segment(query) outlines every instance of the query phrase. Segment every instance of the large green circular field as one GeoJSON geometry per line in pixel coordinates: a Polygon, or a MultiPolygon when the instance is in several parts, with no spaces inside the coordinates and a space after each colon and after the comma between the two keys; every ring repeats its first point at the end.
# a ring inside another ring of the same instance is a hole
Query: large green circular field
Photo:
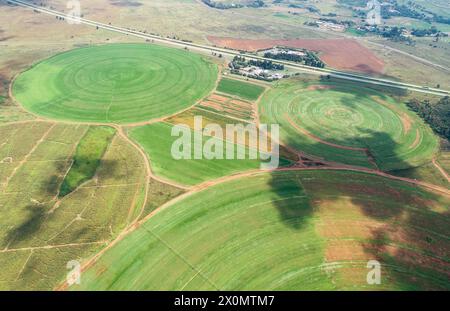
{"type": "Polygon", "coordinates": [[[19,76],[14,82],[13,91],[15,98],[29,111],[47,118],[77,121],[113,123],[127,123],[143,121],[172,114],[190,106],[206,95],[214,88],[217,77],[217,67],[200,56],[186,51],[147,44],[115,44],[76,49],[54,56],[37,64],[19,76]]]}
{"type": "Polygon", "coordinates": [[[314,171],[290,171],[260,174],[219,184],[185,198],[163,209],[109,250],[81,276],[81,285],[73,288],[87,290],[285,290],[406,289],[449,289],[447,257],[449,232],[449,198],[431,193],[412,185],[368,174],[339,171],[318,170],[314,171]],[[382,266],[381,285],[371,285],[366,282],[368,273],[367,264],[369,260],[378,260],[382,266]]]}
{"type": "Polygon", "coordinates": [[[388,170],[401,169],[420,165],[430,160],[438,149],[438,140],[428,126],[402,103],[396,102],[393,98],[369,89],[341,84],[327,84],[307,85],[295,81],[280,84],[265,95],[260,106],[261,121],[267,123],[278,123],[281,127],[282,140],[287,144],[294,146],[308,154],[317,156],[328,161],[388,170]]]}

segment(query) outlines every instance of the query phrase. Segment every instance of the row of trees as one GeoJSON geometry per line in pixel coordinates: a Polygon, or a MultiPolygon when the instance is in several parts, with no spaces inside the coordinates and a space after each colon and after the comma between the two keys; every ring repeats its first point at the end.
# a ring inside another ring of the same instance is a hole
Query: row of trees
{"type": "Polygon", "coordinates": [[[202,0],[202,2],[209,6],[213,8],[220,9],[231,9],[236,8],[251,7],[255,8],[262,7],[266,4],[261,0],[255,0],[245,5],[238,3],[229,3],[219,2],[212,0],[202,0]]]}
{"type": "Polygon", "coordinates": [[[250,66],[254,66],[267,70],[284,70],[284,65],[280,64],[276,64],[271,61],[267,60],[262,61],[260,60],[249,60],[248,63],[250,66]]]}
{"type": "Polygon", "coordinates": [[[239,69],[251,66],[255,66],[266,70],[284,70],[284,65],[280,64],[275,64],[271,61],[267,60],[261,61],[263,60],[248,60],[244,57],[240,56],[235,56],[232,62],[230,63],[230,67],[233,69],[239,69]]]}
{"type": "Polygon", "coordinates": [[[427,122],[433,129],[436,132],[448,139],[450,139],[450,97],[446,96],[434,104],[427,100],[421,101],[414,99],[409,101],[407,105],[427,122]]]}
{"type": "Polygon", "coordinates": [[[314,53],[304,50],[305,55],[304,56],[296,54],[290,54],[286,52],[274,53],[270,52],[266,52],[264,55],[265,58],[267,58],[279,60],[285,60],[305,64],[305,65],[319,68],[323,68],[325,67],[325,63],[320,60],[314,53]]]}
{"type": "Polygon", "coordinates": [[[450,24],[450,18],[442,16],[428,10],[424,7],[409,0],[406,4],[400,4],[395,0],[389,0],[391,6],[383,6],[382,9],[381,14],[383,18],[389,18],[392,16],[400,16],[412,18],[429,22],[436,22],[446,24],[450,24]]]}

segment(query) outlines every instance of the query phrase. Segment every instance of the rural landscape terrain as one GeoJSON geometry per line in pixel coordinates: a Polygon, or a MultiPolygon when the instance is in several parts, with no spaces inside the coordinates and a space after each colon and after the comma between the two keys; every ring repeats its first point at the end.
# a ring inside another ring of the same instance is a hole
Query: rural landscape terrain
{"type": "Polygon", "coordinates": [[[179,291],[223,290],[302,291],[356,290],[379,291],[450,290],[450,6],[447,0],[135,0],[0,0],[0,267],[0,291],[49,291],[160,290],[179,291]]]}

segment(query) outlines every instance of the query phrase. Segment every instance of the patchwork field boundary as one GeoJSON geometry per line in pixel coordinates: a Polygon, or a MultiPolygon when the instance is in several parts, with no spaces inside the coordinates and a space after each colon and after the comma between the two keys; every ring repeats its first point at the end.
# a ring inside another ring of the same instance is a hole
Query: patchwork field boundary
{"type": "MultiPolygon", "coordinates": [[[[144,162],[145,168],[145,186],[143,203],[137,216],[131,220],[127,227],[121,232],[111,241],[99,241],[95,242],[53,245],[32,248],[14,249],[6,249],[0,252],[25,251],[32,251],[35,249],[47,249],[92,244],[106,244],[105,248],[86,261],[83,265],[83,272],[94,263],[109,249],[115,245],[126,236],[135,230],[152,217],[161,211],[171,206],[177,202],[193,194],[219,184],[232,180],[244,177],[267,173],[271,171],[258,170],[230,175],[215,180],[211,180],[198,185],[189,187],[160,177],[155,175],[152,170],[150,157],[141,146],[132,140],[129,136],[127,130],[134,127],[160,122],[164,122],[170,117],[192,109],[201,109],[198,105],[206,98],[212,94],[211,93],[187,108],[168,116],[142,122],[120,125],[113,123],[82,122],[82,124],[93,126],[109,126],[115,128],[120,137],[138,152],[144,162]],[[143,213],[148,202],[149,184],[151,179],[188,191],[163,204],[148,215],[144,217],[143,213]]],[[[398,177],[376,170],[360,168],[349,165],[341,165],[337,163],[322,161],[325,166],[312,168],[304,167],[294,167],[277,169],[272,171],[290,171],[313,170],[339,170],[359,172],[376,175],[387,178],[413,184],[450,197],[450,190],[431,184],[407,178],[398,177]]],[[[60,121],[59,120],[47,119],[34,115],[37,119],[33,120],[19,121],[8,122],[2,125],[42,122],[52,123],[52,128],[57,124],[80,124],[80,122],[60,121]]],[[[136,201],[143,183],[127,184],[128,185],[136,185],[136,192],[131,203],[130,211],[136,207],[136,201]]],[[[266,89],[252,105],[256,108],[255,115],[255,123],[259,126],[259,114],[257,109],[260,100],[268,89],[266,86],[266,89]]],[[[25,111],[33,115],[33,114],[21,106],[14,98],[11,90],[13,83],[12,82],[9,89],[10,97],[15,103],[25,111]]],[[[86,186],[87,182],[79,186],[79,188],[100,187],[118,187],[123,185],[86,186]]],[[[445,171],[433,159],[433,163],[449,181],[449,178],[445,171]]],[[[219,68],[219,73],[216,81],[215,90],[221,77],[219,68]]],[[[296,150],[297,155],[304,155],[301,151],[296,150]]],[[[251,122],[235,118],[238,121],[252,123],[251,122]]],[[[356,148],[360,151],[368,151],[364,148],[356,148]]],[[[46,139],[44,135],[38,142],[46,139]]],[[[66,288],[63,283],[59,289],[66,288]]],[[[38,147],[36,145],[29,154],[38,147]]],[[[27,162],[28,157],[26,157],[23,163],[27,162]]]]}

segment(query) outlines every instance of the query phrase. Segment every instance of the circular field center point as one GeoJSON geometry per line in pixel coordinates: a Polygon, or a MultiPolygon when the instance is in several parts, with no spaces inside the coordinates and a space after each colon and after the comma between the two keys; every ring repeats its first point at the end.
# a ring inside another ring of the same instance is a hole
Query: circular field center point
{"type": "Polygon", "coordinates": [[[40,62],[18,76],[14,83],[12,91],[15,98],[24,108],[35,114],[51,119],[87,122],[116,123],[128,123],[139,122],[170,115],[189,107],[213,90],[217,77],[218,71],[216,66],[200,56],[186,51],[147,44],[113,44],[76,49],[59,54],[40,62]]]}

